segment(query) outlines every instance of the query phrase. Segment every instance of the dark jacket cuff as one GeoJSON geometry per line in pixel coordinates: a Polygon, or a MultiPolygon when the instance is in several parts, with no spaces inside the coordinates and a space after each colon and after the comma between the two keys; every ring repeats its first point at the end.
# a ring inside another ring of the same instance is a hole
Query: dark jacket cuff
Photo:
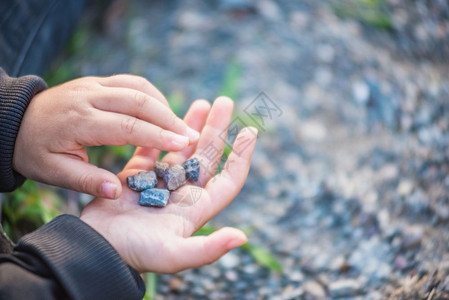
{"type": "Polygon", "coordinates": [[[32,75],[15,78],[9,77],[0,67],[0,192],[8,192],[12,191],[23,183],[25,179],[23,176],[13,170],[13,156],[15,143],[22,119],[31,100],[35,95],[46,88],[46,84],[41,78],[32,75]]]}
{"type": "Polygon", "coordinates": [[[62,215],[35,231],[23,237],[16,246],[14,252],[24,252],[41,258],[64,289],[71,299],[140,299],[144,296],[145,288],[143,281],[135,270],[127,266],[111,245],[97,232],[78,218],[70,215],[62,215]]]}

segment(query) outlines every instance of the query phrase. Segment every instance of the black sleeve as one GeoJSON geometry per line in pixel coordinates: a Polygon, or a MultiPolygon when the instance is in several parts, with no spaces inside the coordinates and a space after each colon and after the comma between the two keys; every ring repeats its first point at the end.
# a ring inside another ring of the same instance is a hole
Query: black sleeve
{"type": "Polygon", "coordinates": [[[125,264],[118,254],[106,240],[92,228],[78,218],[68,215],[62,215],[35,231],[23,237],[14,249],[13,253],[0,255],[0,299],[51,299],[142,299],[145,291],[144,283],[137,272],[125,264]]]}
{"type": "Polygon", "coordinates": [[[46,88],[45,82],[40,78],[36,76],[25,76],[17,78],[10,78],[0,67],[0,192],[10,192],[19,186],[24,182],[25,178],[13,170],[12,162],[15,143],[21,122],[30,101],[36,94],[46,88]]]}

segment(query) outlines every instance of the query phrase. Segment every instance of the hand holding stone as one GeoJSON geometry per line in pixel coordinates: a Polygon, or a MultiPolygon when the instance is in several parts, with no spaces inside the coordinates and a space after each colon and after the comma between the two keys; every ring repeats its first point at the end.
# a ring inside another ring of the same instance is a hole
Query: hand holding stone
{"type": "Polygon", "coordinates": [[[86,77],[74,80],[44,91],[34,97],[26,111],[17,137],[13,159],[14,169],[26,177],[46,183],[106,198],[115,198],[121,195],[122,187],[117,176],[108,171],[89,164],[85,146],[110,145],[124,145],[128,144],[170,151],[180,151],[199,138],[199,133],[189,127],[171,111],[164,96],[150,83],[145,78],[129,75],[117,75],[110,77],[86,77]]]}
{"type": "Polygon", "coordinates": [[[138,205],[139,193],[127,188],[126,178],[141,171],[153,170],[160,151],[150,148],[138,148],[124,170],[118,175],[123,185],[123,195],[116,201],[110,201],[100,198],[95,199],[84,209],[81,218],[106,238],[120,254],[127,264],[141,272],[150,271],[164,273],[177,272],[184,269],[202,266],[218,259],[228,251],[245,243],[247,239],[243,232],[234,228],[223,228],[208,236],[193,236],[191,235],[227,206],[240,191],[247,177],[251,158],[255,146],[257,130],[253,128],[242,129],[236,140],[250,141],[245,144],[235,143],[228,160],[233,162],[226,165],[220,174],[214,175],[226,142],[219,135],[228,128],[231,120],[233,104],[230,99],[222,97],[216,100],[211,108],[207,102],[201,100],[194,102],[185,117],[186,124],[202,133],[198,143],[187,147],[181,151],[168,153],[163,160],[171,165],[181,164],[192,156],[204,163],[207,158],[204,150],[212,143],[219,153],[212,161],[206,161],[211,167],[207,171],[202,168],[199,175],[198,186],[194,186],[189,183],[171,193],[167,206],[161,208],[147,207],[138,205]],[[194,202],[182,203],[189,196],[192,188],[200,190],[194,202]]]}

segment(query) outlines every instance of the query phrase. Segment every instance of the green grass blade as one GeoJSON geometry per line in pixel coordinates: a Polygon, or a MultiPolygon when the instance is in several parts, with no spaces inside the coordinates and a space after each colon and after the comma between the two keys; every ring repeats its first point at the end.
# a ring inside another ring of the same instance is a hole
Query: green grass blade
{"type": "Polygon", "coordinates": [[[241,77],[241,66],[236,60],[232,60],[228,65],[225,72],[222,89],[219,95],[226,96],[234,100],[236,100],[238,95],[239,89],[239,84],[241,77]]]}
{"type": "Polygon", "coordinates": [[[278,272],[282,272],[282,266],[280,262],[275,258],[275,256],[262,248],[261,247],[252,245],[248,243],[242,245],[242,249],[243,249],[249,253],[259,265],[266,267],[271,270],[278,272]]]}
{"type": "Polygon", "coordinates": [[[146,273],[146,278],[145,282],[146,288],[146,292],[143,298],[145,300],[154,300],[156,296],[157,279],[157,275],[154,273],[146,273]]]}

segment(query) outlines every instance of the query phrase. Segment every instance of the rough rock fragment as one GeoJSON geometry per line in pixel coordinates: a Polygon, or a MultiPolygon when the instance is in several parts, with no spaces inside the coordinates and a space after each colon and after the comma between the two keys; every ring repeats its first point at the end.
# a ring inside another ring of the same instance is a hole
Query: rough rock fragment
{"type": "Polygon", "coordinates": [[[175,190],[186,183],[186,173],[184,169],[181,165],[174,165],[168,169],[164,176],[164,180],[167,186],[167,189],[173,191],[171,190],[175,190]]]}
{"type": "Polygon", "coordinates": [[[186,175],[187,179],[197,182],[199,178],[200,168],[200,161],[196,158],[192,158],[190,159],[189,159],[183,163],[183,166],[186,172],[186,175]]]}
{"type": "Polygon", "coordinates": [[[162,207],[166,206],[170,195],[169,191],[165,189],[161,189],[153,188],[152,189],[148,189],[141,192],[139,202],[140,205],[145,206],[149,206],[162,207]]]}
{"type": "Polygon", "coordinates": [[[169,164],[167,163],[157,161],[155,164],[154,168],[155,174],[156,172],[157,177],[162,178],[164,178],[164,176],[167,172],[169,168],[169,164]]]}
{"type": "Polygon", "coordinates": [[[151,171],[142,171],[133,176],[128,176],[127,179],[127,183],[130,189],[134,190],[135,191],[142,191],[148,189],[154,188],[157,184],[157,180],[155,172],[151,171]]]}

